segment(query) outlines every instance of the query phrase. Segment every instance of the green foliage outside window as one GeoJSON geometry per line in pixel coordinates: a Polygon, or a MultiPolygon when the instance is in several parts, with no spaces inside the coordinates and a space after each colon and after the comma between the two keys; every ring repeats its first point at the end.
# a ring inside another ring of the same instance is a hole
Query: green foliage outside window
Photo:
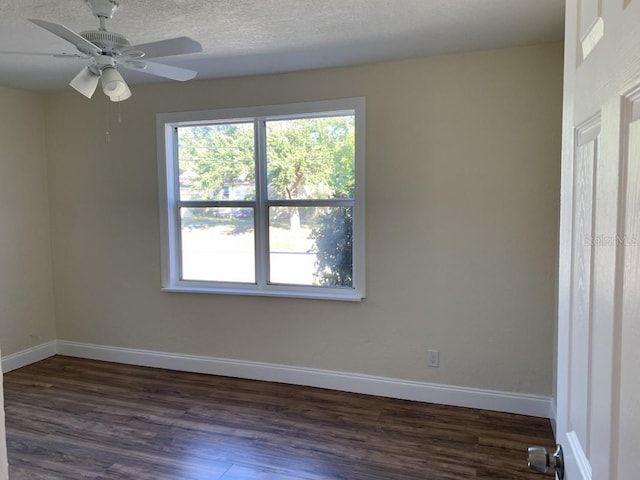
{"type": "Polygon", "coordinates": [[[351,287],[353,280],[353,207],[341,207],[330,210],[321,216],[318,228],[312,230],[310,237],[315,240],[316,251],[316,275],[321,285],[344,287],[351,287]]]}

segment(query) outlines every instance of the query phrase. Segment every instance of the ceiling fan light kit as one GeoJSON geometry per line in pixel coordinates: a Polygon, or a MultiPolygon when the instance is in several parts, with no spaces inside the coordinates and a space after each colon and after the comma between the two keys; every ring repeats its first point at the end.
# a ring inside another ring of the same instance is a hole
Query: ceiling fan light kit
{"type": "Polygon", "coordinates": [[[124,100],[130,97],[131,93],[129,88],[119,72],[113,67],[105,67],[102,71],[101,81],[102,83],[103,91],[110,99],[110,100],[115,102],[124,100]]]}
{"type": "Polygon", "coordinates": [[[72,80],[69,85],[77,91],[86,97],[91,98],[97,87],[100,76],[90,71],[90,67],[84,67],[72,80]]]}
{"type": "Polygon", "coordinates": [[[98,30],[89,30],[77,33],[62,25],[36,19],[28,19],[33,23],[74,45],[82,55],[63,55],[64,57],[73,58],[91,59],[91,63],[85,67],[70,81],[70,86],[87,98],[91,98],[101,80],[103,92],[114,102],[122,101],[131,97],[131,91],[117,67],[141,71],[148,74],[179,81],[189,80],[198,75],[195,71],[154,62],[149,62],[146,58],[170,56],[202,52],[202,48],[199,43],[187,37],[179,37],[131,47],[129,40],[124,35],[106,30],[106,20],[112,18],[120,3],[115,0],[84,0],[100,22],[98,30]]]}
{"type": "Polygon", "coordinates": [[[105,67],[102,72],[101,80],[104,93],[110,97],[118,97],[123,94],[126,88],[126,84],[124,80],[117,70],[113,67],[105,67]]]}

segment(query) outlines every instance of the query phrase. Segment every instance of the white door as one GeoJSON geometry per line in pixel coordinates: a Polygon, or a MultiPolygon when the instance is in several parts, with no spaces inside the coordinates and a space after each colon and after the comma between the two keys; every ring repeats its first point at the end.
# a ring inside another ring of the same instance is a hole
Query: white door
{"type": "Polygon", "coordinates": [[[565,478],[569,480],[631,480],[640,478],[640,0],[567,0],[565,55],[565,96],[564,101],[558,323],[557,437],[564,450],[566,467],[565,478]]]}

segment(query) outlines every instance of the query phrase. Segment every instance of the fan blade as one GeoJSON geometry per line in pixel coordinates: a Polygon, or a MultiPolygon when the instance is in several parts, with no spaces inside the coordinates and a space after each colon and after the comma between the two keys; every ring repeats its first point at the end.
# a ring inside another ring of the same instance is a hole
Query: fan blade
{"type": "Polygon", "coordinates": [[[91,71],[89,67],[85,67],[70,83],[69,85],[77,91],[88,98],[91,98],[97,87],[100,77],[91,71]]]}
{"type": "Polygon", "coordinates": [[[37,19],[27,19],[42,28],[74,45],[80,52],[89,55],[93,55],[102,53],[102,50],[96,45],[82,37],[65,26],[37,19]]]}
{"type": "Polygon", "coordinates": [[[85,56],[76,54],[74,54],[62,53],[60,54],[53,54],[52,56],[56,58],[78,59],[88,59],[92,57],[88,55],[85,56]]]}
{"type": "Polygon", "coordinates": [[[153,62],[143,61],[138,61],[126,62],[118,63],[126,68],[143,72],[149,74],[179,81],[185,81],[193,79],[196,76],[198,72],[178,67],[153,62]]]}
{"type": "Polygon", "coordinates": [[[40,56],[60,58],[77,59],[85,59],[92,58],[89,56],[84,56],[76,54],[60,53],[61,54],[44,53],[34,52],[12,51],[0,51],[0,55],[10,55],[33,56],[40,56]]]}
{"type": "Polygon", "coordinates": [[[132,46],[122,52],[125,56],[127,51],[134,50],[139,50],[145,52],[145,58],[155,58],[202,52],[202,47],[200,43],[188,37],[179,37],[170,39],[132,46]]]}

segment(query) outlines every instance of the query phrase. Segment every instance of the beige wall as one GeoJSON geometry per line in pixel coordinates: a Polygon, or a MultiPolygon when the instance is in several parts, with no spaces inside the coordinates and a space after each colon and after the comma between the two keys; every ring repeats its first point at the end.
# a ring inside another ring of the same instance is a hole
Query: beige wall
{"type": "Polygon", "coordinates": [[[48,95],[46,104],[58,337],[63,340],[318,368],[505,391],[550,394],[552,390],[554,303],[560,153],[562,44],[439,57],[383,64],[248,78],[133,86],[134,97],[121,105],[122,124],[117,123],[118,107],[110,104],[110,143],[105,142],[106,102],[100,91],[91,102],[72,92],[48,95]],[[365,95],[367,101],[367,298],[360,303],[169,293],[161,293],[155,123],[155,113],[330,99],[365,95]],[[426,367],[426,348],[441,350],[441,368],[426,367]]]}
{"type": "Polygon", "coordinates": [[[54,308],[52,278],[49,209],[48,201],[44,127],[45,121],[43,96],[22,91],[0,87],[0,342],[3,356],[55,339],[54,308]]]}

